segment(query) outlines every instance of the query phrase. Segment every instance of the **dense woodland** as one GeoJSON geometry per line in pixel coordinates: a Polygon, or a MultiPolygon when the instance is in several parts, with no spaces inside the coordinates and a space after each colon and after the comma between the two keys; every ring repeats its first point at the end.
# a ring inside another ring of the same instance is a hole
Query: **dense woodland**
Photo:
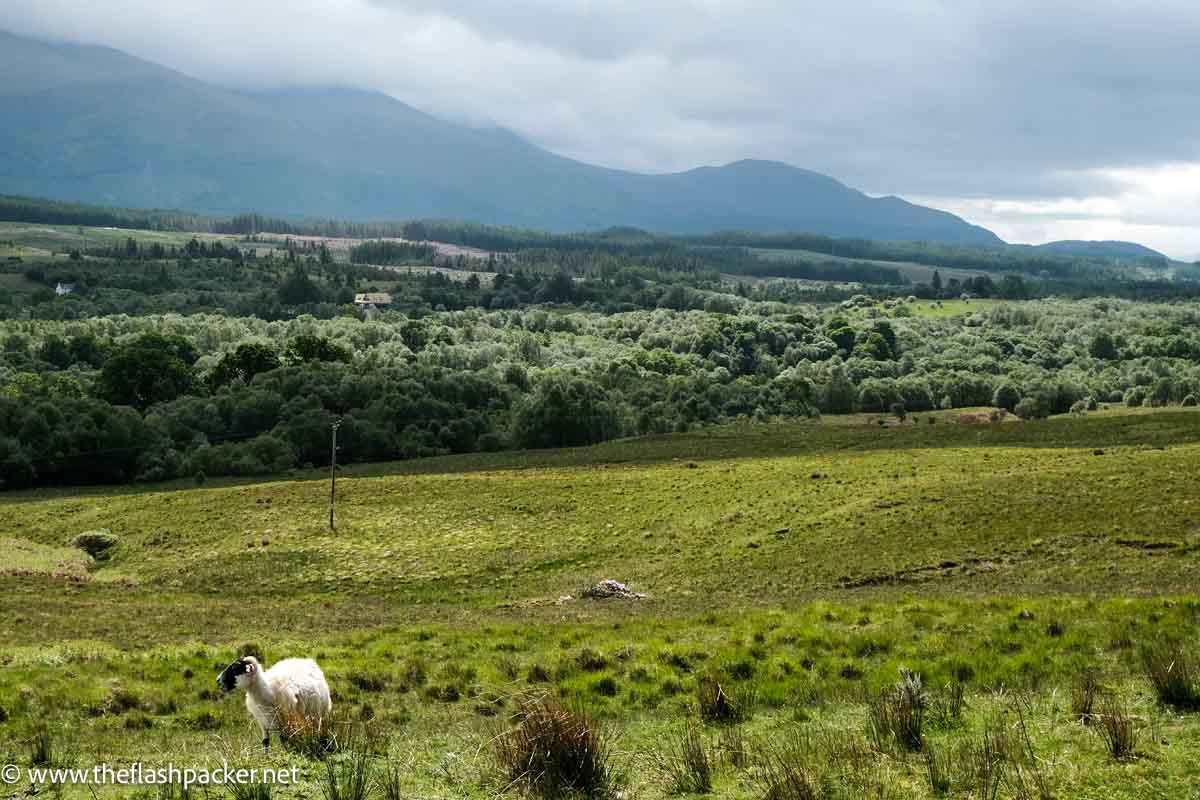
{"type": "Polygon", "coordinates": [[[278,321],[212,314],[111,316],[72,320],[11,320],[0,324],[0,467],[7,487],[268,473],[329,462],[329,423],[343,417],[340,458],[347,462],[407,458],[452,452],[586,444],[624,435],[671,431],[731,419],[878,411],[907,420],[935,408],[998,406],[1026,418],[1095,408],[1097,404],[1192,404],[1200,390],[1200,314],[1192,304],[1148,304],[1114,300],[1042,301],[988,307],[960,318],[936,319],[913,315],[915,301],[860,298],[842,304],[804,307],[743,300],[733,312],[657,309],[605,314],[557,307],[488,311],[478,308],[410,316],[390,310],[366,321],[348,312],[322,320],[309,315],[278,321]]]}
{"type": "MultiPolygon", "coordinates": [[[[681,430],[737,418],[764,419],[868,411],[907,425],[934,409],[992,406],[1027,420],[1115,403],[1130,405],[1192,404],[1200,390],[1200,308],[1187,281],[1134,279],[1112,264],[1078,284],[1017,269],[915,284],[879,262],[765,261],[746,246],[782,243],[713,236],[701,247],[661,242],[637,231],[616,230],[587,239],[489,229],[505,241],[476,239],[479,226],[413,223],[403,235],[508,249],[489,258],[442,258],[426,244],[365,239],[337,252],[317,240],[265,236],[270,220],[239,217],[237,234],[148,240],[111,233],[81,252],[9,257],[0,265],[0,470],[4,488],[273,473],[329,462],[329,425],[341,417],[341,461],[371,461],[509,448],[582,445],[622,436],[681,430]],[[352,305],[355,292],[386,291],[394,298],[390,308],[365,313],[352,305]],[[942,318],[936,306],[962,296],[1020,301],[966,306],[965,314],[942,318]],[[1071,296],[1108,292],[1157,301],[1071,296]],[[58,284],[73,284],[73,292],[59,297],[58,284]]],[[[170,222],[168,217],[126,218],[106,221],[170,222]]],[[[79,209],[62,203],[51,211],[69,216],[79,209]]],[[[863,254],[879,260],[881,250],[866,242],[863,254]]]]}

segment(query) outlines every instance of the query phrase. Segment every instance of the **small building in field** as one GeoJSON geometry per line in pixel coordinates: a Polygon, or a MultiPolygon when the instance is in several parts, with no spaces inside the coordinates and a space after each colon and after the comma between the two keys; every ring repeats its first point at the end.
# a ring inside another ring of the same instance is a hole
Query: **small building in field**
{"type": "Polygon", "coordinates": [[[390,306],[392,302],[391,294],[379,292],[372,293],[359,293],[355,295],[354,303],[360,310],[371,310],[390,306]]]}
{"type": "Polygon", "coordinates": [[[55,289],[55,294],[58,296],[62,296],[73,293],[76,288],[76,283],[70,283],[58,282],[55,289]]]}

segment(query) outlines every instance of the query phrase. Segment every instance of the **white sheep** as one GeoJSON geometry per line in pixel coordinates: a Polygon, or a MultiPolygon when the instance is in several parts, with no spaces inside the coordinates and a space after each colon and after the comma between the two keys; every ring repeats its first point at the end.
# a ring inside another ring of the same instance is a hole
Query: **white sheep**
{"type": "Polygon", "coordinates": [[[225,693],[240,688],[246,691],[246,706],[260,727],[264,749],[269,749],[271,730],[278,731],[283,742],[298,734],[307,733],[321,734],[330,721],[332,704],[329,688],[322,671],[315,661],[308,659],[284,659],[265,671],[254,656],[244,656],[231,664],[216,678],[220,689],[225,693]]]}

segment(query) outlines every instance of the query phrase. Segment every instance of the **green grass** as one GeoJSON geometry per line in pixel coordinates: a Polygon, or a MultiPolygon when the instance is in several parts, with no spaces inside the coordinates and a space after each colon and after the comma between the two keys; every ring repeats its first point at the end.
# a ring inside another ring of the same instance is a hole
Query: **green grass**
{"type": "Polygon", "coordinates": [[[183,246],[193,237],[231,241],[237,240],[234,236],[180,232],[123,229],[108,227],[61,225],[17,222],[0,222],[0,241],[11,242],[23,248],[60,252],[88,248],[123,246],[127,239],[132,237],[145,246],[157,243],[167,246],[183,246]]]}
{"type": "MultiPolygon", "coordinates": [[[[968,747],[998,714],[1011,734],[1026,713],[1036,760],[1013,756],[1001,797],[1015,797],[1034,763],[1058,797],[1184,797],[1200,762],[1200,717],[1158,707],[1141,667],[1140,647],[1171,636],[1195,643],[1200,526],[1194,479],[1200,456],[1200,411],[1114,411],[1033,423],[955,424],[962,414],[920,415],[916,425],[879,428],[868,415],[808,423],[736,425],[573,450],[453,457],[346,469],[339,480],[338,531],[327,530],[328,485],[318,472],[258,483],[233,481],[7,494],[0,501],[7,526],[0,547],[30,567],[0,579],[0,759],[24,763],[39,725],[49,725],[74,761],[296,764],[306,778],[301,789],[276,788],[275,797],[314,797],[325,765],[290,751],[263,756],[241,700],[215,696],[218,670],[252,643],[270,660],[297,655],[316,657],[327,670],[342,723],[371,731],[372,748],[394,762],[405,791],[419,796],[492,796],[504,788],[487,743],[506,725],[523,692],[553,691],[588,708],[612,732],[613,766],[636,797],[664,797],[661,758],[689,723],[699,723],[696,688],[711,675],[758,704],[741,730],[753,755],[746,770],[719,756],[720,724],[700,730],[715,752],[714,791],[720,797],[761,797],[754,766],[803,731],[805,767],[866,797],[885,783],[896,797],[930,797],[924,753],[874,752],[867,736],[867,699],[896,679],[902,666],[922,673],[936,700],[961,680],[968,700],[962,720],[928,730],[938,753],[968,747]],[[1139,730],[1137,757],[1112,762],[1100,737],[1071,715],[1071,682],[1087,666],[1128,705],[1139,730]],[[121,539],[106,562],[57,576],[75,533],[107,527],[121,539]],[[649,596],[637,601],[563,599],[599,577],[616,577],[649,596]]],[[[962,776],[955,797],[974,796],[962,776]]]]}
{"type": "Polygon", "coordinates": [[[938,301],[922,300],[909,304],[909,308],[918,316],[934,318],[947,318],[961,316],[985,310],[1000,304],[1015,302],[988,298],[979,298],[968,300],[942,300],[938,301]]]}

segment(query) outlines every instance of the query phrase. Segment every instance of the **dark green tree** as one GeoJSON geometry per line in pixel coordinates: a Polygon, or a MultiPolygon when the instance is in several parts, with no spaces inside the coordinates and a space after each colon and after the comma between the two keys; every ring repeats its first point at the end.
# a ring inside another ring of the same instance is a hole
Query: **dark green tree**
{"type": "Polygon", "coordinates": [[[294,306],[320,302],[323,298],[323,293],[321,289],[308,275],[301,263],[297,262],[277,292],[280,302],[286,305],[294,306]]]}
{"type": "Polygon", "coordinates": [[[192,365],[196,357],[195,349],[190,343],[178,336],[164,336],[157,334],[145,334],[117,350],[105,361],[97,383],[97,395],[115,405],[124,405],[143,410],[156,403],[168,402],[191,390],[193,383],[192,365]]]}
{"type": "Polygon", "coordinates": [[[523,447],[540,448],[588,445],[616,437],[619,433],[619,423],[616,411],[603,389],[595,382],[572,375],[557,374],[544,379],[529,398],[517,408],[513,425],[513,436],[523,447]]]}
{"type": "Polygon", "coordinates": [[[1118,358],[1118,352],[1116,344],[1112,336],[1106,332],[1100,332],[1093,337],[1089,345],[1089,352],[1092,357],[1103,360],[1114,360],[1118,358]]]}
{"type": "Polygon", "coordinates": [[[1021,399],[1021,395],[1017,388],[1010,383],[1005,382],[998,386],[994,393],[992,401],[993,406],[1013,412],[1017,405],[1021,399]]]}
{"type": "Polygon", "coordinates": [[[352,358],[350,351],[346,348],[333,342],[326,337],[305,334],[296,337],[289,342],[285,351],[284,360],[291,364],[314,362],[349,362],[352,358]]]}
{"type": "Polygon", "coordinates": [[[261,343],[243,343],[233,351],[225,354],[208,376],[207,380],[210,387],[214,389],[231,384],[237,380],[247,382],[258,374],[278,368],[282,363],[273,348],[261,343]]]}

